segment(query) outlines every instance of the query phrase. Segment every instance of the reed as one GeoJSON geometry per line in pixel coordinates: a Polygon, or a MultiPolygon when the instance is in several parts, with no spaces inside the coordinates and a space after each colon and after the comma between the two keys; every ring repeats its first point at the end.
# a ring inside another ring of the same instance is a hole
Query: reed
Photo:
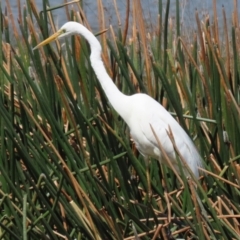
{"type": "MultiPolygon", "coordinates": [[[[153,32],[149,32],[140,9],[141,1],[127,1],[126,20],[116,28],[105,25],[102,1],[98,0],[99,26],[100,32],[96,33],[103,46],[103,59],[107,70],[120,90],[126,94],[141,92],[147,93],[164,105],[178,120],[183,127],[194,140],[204,162],[203,176],[198,180],[194,179],[190,180],[181,174],[182,186],[178,181],[173,172],[152,158],[150,166],[151,187],[148,182],[144,159],[136,150],[126,125],[113,110],[109,104],[90,66],[88,45],[83,38],[76,36],[61,43],[57,42],[33,52],[32,47],[58,29],[51,12],[56,8],[65,8],[67,19],[80,22],[90,28],[89,24],[79,1],[73,1],[72,7],[66,3],[59,6],[50,6],[49,1],[43,1],[42,9],[38,9],[34,0],[29,0],[23,8],[18,0],[19,16],[13,16],[8,0],[6,0],[7,10],[1,9],[0,25],[2,29],[0,36],[0,176],[0,239],[165,239],[239,239],[240,197],[239,183],[240,169],[239,162],[240,154],[239,63],[240,59],[238,13],[234,10],[232,26],[227,24],[224,6],[220,14],[216,9],[217,1],[213,1],[214,5],[214,18],[200,19],[197,10],[195,14],[196,26],[195,33],[187,38],[180,20],[180,4],[176,1],[176,20],[169,18],[170,0],[165,5],[159,0],[159,18],[155,21],[159,24],[153,32]],[[218,17],[222,13],[224,22],[219,22],[218,17]],[[223,25],[223,31],[218,30],[223,25]]],[[[120,15],[114,0],[116,15],[120,23],[120,15]]],[[[237,0],[233,2],[237,7],[237,0]]]]}

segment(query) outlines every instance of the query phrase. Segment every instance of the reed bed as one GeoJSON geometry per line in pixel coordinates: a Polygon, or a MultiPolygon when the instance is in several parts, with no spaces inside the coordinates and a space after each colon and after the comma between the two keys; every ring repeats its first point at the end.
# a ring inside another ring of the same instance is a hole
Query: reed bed
{"type": "MultiPolygon", "coordinates": [[[[176,0],[176,16],[174,20],[169,17],[170,0],[164,6],[161,0],[158,1],[159,15],[155,31],[149,33],[142,14],[140,0],[132,1],[127,0],[126,20],[116,28],[105,25],[102,1],[98,0],[100,32],[96,33],[103,47],[103,58],[106,69],[119,89],[126,94],[141,92],[147,93],[164,105],[177,119],[194,141],[203,159],[204,169],[200,179],[188,179],[181,173],[179,181],[172,171],[152,158],[149,171],[150,180],[149,184],[144,160],[135,147],[126,125],[112,109],[91,68],[89,60],[89,47],[85,40],[77,36],[49,45],[36,51],[31,49],[58,29],[52,14],[55,6],[51,6],[47,0],[43,1],[42,10],[37,8],[34,0],[27,0],[27,6],[22,6],[18,0],[19,12],[18,16],[13,16],[8,0],[6,0],[7,9],[1,9],[0,54],[0,183],[0,239],[159,239],[239,239],[240,199],[239,179],[240,173],[240,124],[239,91],[240,71],[240,40],[239,17],[237,13],[237,0],[233,1],[236,7],[232,15],[232,25],[227,24],[225,9],[220,13],[213,9],[214,17],[199,18],[199,13],[195,11],[196,27],[186,39],[180,20],[180,1],[176,0]],[[218,22],[218,15],[224,16],[224,22],[218,22]],[[219,32],[220,25],[224,27],[223,36],[219,32]]],[[[58,7],[65,8],[67,19],[80,22],[91,29],[79,1],[75,1],[70,5],[66,3],[58,7]]],[[[217,2],[213,0],[215,7],[217,2]]]]}

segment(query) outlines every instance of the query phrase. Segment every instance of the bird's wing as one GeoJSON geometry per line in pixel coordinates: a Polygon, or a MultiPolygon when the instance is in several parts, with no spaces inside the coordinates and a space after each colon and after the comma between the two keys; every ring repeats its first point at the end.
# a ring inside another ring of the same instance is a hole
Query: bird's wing
{"type": "Polygon", "coordinates": [[[192,141],[183,129],[179,124],[169,113],[165,108],[156,102],[151,102],[147,105],[145,118],[141,118],[139,123],[139,127],[142,133],[151,145],[155,147],[155,152],[160,151],[158,139],[162,147],[168,156],[172,161],[175,160],[175,151],[171,140],[169,136],[170,129],[177,148],[188,164],[192,163],[192,158],[194,154],[198,154],[194,145],[192,141]],[[157,138],[153,135],[156,134],[157,138]]]}
{"type": "Polygon", "coordinates": [[[151,108],[147,109],[148,114],[146,118],[141,120],[139,124],[140,125],[140,129],[142,133],[146,138],[155,148],[159,149],[159,146],[158,141],[160,142],[164,150],[168,155],[172,155],[174,153],[174,149],[171,141],[168,135],[169,129],[170,127],[173,132],[175,129],[175,124],[171,122],[173,120],[175,121],[169,113],[161,106],[161,108],[155,108],[151,110],[151,108]]]}
{"type": "Polygon", "coordinates": [[[137,148],[143,155],[147,156],[151,156],[165,162],[165,158],[164,158],[159,146],[158,141],[159,140],[163,149],[168,156],[172,163],[177,168],[178,163],[172,141],[171,140],[168,134],[171,131],[176,147],[187,164],[192,170],[197,177],[198,175],[198,166],[201,166],[201,158],[194,144],[190,138],[187,134],[179,124],[170,114],[165,108],[156,101],[144,94],[135,94],[131,100],[132,104],[132,108],[131,117],[129,117],[127,122],[130,128],[132,136],[137,148]],[[153,135],[156,134],[157,138],[153,135]]]}

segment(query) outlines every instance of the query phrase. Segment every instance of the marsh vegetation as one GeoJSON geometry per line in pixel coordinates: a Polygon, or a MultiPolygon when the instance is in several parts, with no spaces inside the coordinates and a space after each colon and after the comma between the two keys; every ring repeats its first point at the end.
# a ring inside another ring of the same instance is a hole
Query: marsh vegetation
{"type": "MultiPolygon", "coordinates": [[[[145,162],[142,156],[137,152],[126,125],[111,107],[92,70],[89,59],[90,49],[85,40],[77,36],[45,46],[37,51],[31,51],[34,46],[57,30],[48,1],[43,1],[43,8],[38,10],[33,0],[28,0],[26,7],[19,6],[19,16],[13,16],[7,0],[7,11],[1,9],[0,54],[0,188],[0,239],[179,239],[239,239],[240,197],[239,185],[240,177],[240,123],[240,94],[239,90],[240,72],[240,40],[239,17],[236,9],[232,15],[232,25],[227,24],[224,6],[221,13],[215,10],[217,1],[213,0],[213,18],[200,19],[197,10],[194,14],[196,29],[184,30],[180,20],[179,0],[176,0],[176,16],[173,20],[168,16],[170,5],[169,0],[163,12],[162,0],[158,4],[159,13],[155,31],[148,33],[141,10],[140,0],[132,1],[132,7],[126,9],[126,21],[116,29],[105,25],[103,8],[100,0],[98,2],[100,32],[96,33],[103,48],[103,58],[106,69],[120,90],[126,94],[141,92],[149,94],[170,111],[193,140],[203,158],[204,168],[200,179],[188,179],[182,174],[176,177],[173,171],[152,158],[150,166],[150,186],[147,177],[145,162]],[[224,22],[217,21],[220,14],[224,22]],[[133,21],[129,24],[130,14],[133,21]],[[225,30],[219,32],[220,27],[225,30]]],[[[91,30],[80,3],[78,0],[71,5],[63,4],[67,19],[81,23],[91,30]]],[[[234,0],[235,10],[239,1],[234,0]]]]}

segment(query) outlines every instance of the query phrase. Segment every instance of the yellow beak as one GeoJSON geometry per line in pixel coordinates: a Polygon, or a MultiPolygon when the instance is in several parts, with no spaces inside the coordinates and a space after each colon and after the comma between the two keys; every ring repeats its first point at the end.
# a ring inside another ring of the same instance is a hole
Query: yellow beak
{"type": "Polygon", "coordinates": [[[63,32],[64,31],[60,30],[58,31],[48,38],[40,43],[35,47],[34,46],[33,50],[38,49],[38,48],[47,44],[57,39],[63,32]]]}

